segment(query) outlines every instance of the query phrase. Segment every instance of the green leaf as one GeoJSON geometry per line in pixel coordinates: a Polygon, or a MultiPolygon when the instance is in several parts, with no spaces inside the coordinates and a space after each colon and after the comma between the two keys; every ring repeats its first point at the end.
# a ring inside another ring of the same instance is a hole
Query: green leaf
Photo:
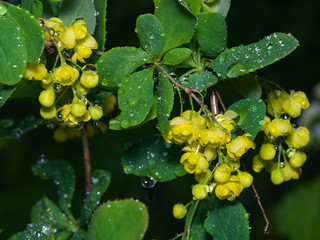
{"type": "Polygon", "coordinates": [[[280,234],[288,239],[293,240],[309,240],[320,239],[320,231],[319,227],[320,222],[319,213],[320,191],[319,192],[320,184],[320,179],[318,175],[316,178],[312,178],[307,182],[301,182],[298,187],[290,188],[291,190],[286,192],[283,198],[277,205],[273,210],[273,215],[276,221],[274,222],[277,226],[277,230],[280,234]]]}
{"type": "Polygon", "coordinates": [[[217,199],[214,202],[213,206],[208,213],[208,216],[204,223],[204,225],[209,234],[216,240],[244,240],[249,239],[249,228],[248,215],[246,211],[242,205],[239,201],[231,202],[225,201],[221,201],[217,199]]]}
{"type": "MultiPolygon", "coordinates": [[[[44,47],[45,39],[44,41],[45,36],[43,31],[35,17],[28,12],[20,8],[13,6],[8,6],[8,11],[6,15],[12,19],[17,25],[17,31],[19,31],[19,35],[23,35],[25,40],[24,45],[26,46],[28,54],[28,59],[26,60],[30,63],[36,63],[42,53],[44,47]]],[[[16,46],[10,41],[11,47],[16,46]]],[[[17,34],[16,38],[20,37],[17,34]]],[[[1,23],[1,16],[0,21],[1,23]]]]}
{"type": "Polygon", "coordinates": [[[236,102],[229,107],[228,110],[232,110],[240,115],[240,119],[244,119],[244,122],[239,123],[241,124],[240,128],[244,130],[246,132],[251,134],[252,135],[252,139],[250,140],[254,140],[264,122],[264,118],[266,113],[266,107],[264,103],[261,99],[257,100],[253,99],[243,99],[236,102]]]}
{"type": "Polygon", "coordinates": [[[70,209],[71,205],[71,200],[73,196],[75,183],[75,178],[73,169],[69,162],[58,160],[54,161],[41,161],[32,167],[33,174],[38,175],[43,179],[52,179],[57,187],[59,196],[58,203],[62,211],[66,213],[68,217],[72,219],[72,214],[70,209]]]}
{"type": "Polygon", "coordinates": [[[95,29],[96,23],[96,15],[98,14],[95,10],[95,6],[92,0],[64,0],[62,3],[60,10],[59,17],[64,23],[67,27],[68,26],[72,25],[74,21],[78,18],[84,18],[86,22],[86,26],[90,35],[93,35],[95,29]]]}
{"type": "Polygon", "coordinates": [[[122,162],[123,160],[124,171],[129,174],[133,174],[137,176],[147,176],[152,178],[157,181],[162,182],[170,181],[186,174],[187,173],[184,169],[182,165],[179,160],[181,156],[181,152],[179,147],[171,143],[168,143],[164,141],[161,135],[156,135],[154,136],[148,137],[140,139],[138,141],[128,144],[123,156],[122,162]]]}
{"type": "Polygon", "coordinates": [[[118,91],[118,104],[121,111],[120,117],[121,127],[126,128],[131,126],[135,126],[143,122],[150,110],[153,104],[153,87],[154,83],[153,78],[153,73],[154,67],[150,67],[130,75],[121,86],[118,91]]]}
{"type": "Polygon", "coordinates": [[[36,17],[41,17],[43,8],[42,3],[41,1],[37,0],[22,0],[22,8],[23,8],[29,11],[36,17]]]}
{"type": "Polygon", "coordinates": [[[86,239],[86,232],[82,229],[77,230],[79,231],[74,232],[73,236],[69,239],[71,240],[82,240],[86,239]]]}
{"type": "Polygon", "coordinates": [[[137,68],[146,63],[150,63],[151,59],[149,55],[140,48],[130,47],[120,47],[111,49],[102,56],[100,58],[96,65],[97,65],[100,82],[103,86],[117,87],[119,83],[123,83],[128,76],[134,72],[137,68]]]}
{"type": "Polygon", "coordinates": [[[207,212],[211,209],[212,201],[213,200],[201,200],[203,201],[196,200],[198,201],[193,201],[193,202],[190,207],[187,214],[185,224],[186,224],[185,228],[188,228],[188,223],[189,225],[191,220],[192,221],[190,227],[190,240],[207,240],[212,239],[204,227],[204,222],[207,216],[207,212]],[[193,214],[194,210],[195,212],[193,216],[193,214]]]}
{"type": "Polygon", "coordinates": [[[201,7],[201,2],[203,1],[199,0],[179,0],[179,3],[187,10],[195,16],[196,16],[200,13],[201,7]]]}
{"type": "Polygon", "coordinates": [[[10,97],[15,90],[16,90],[16,86],[11,86],[5,85],[1,87],[0,88],[0,109],[10,97]]]}
{"type": "Polygon", "coordinates": [[[50,2],[50,0],[41,0],[43,6],[42,17],[46,19],[48,19],[55,16],[52,6],[50,2]]]}
{"type": "Polygon", "coordinates": [[[159,127],[159,131],[163,134],[166,135],[168,134],[170,129],[168,121],[168,119],[172,110],[174,101],[174,93],[172,85],[168,78],[162,73],[159,73],[159,95],[157,113],[157,119],[159,127]]]}
{"type": "Polygon", "coordinates": [[[21,231],[23,232],[19,232],[10,237],[8,240],[25,240],[26,231],[21,231]]]}
{"type": "Polygon", "coordinates": [[[189,87],[195,89],[205,89],[216,84],[218,80],[218,78],[212,73],[208,71],[200,71],[202,72],[197,72],[193,73],[186,77],[181,79],[180,81],[184,86],[189,87]]]}
{"type": "Polygon", "coordinates": [[[26,44],[24,35],[21,30],[21,27],[10,14],[17,7],[7,5],[6,3],[0,2],[0,61],[0,83],[8,85],[14,85],[20,81],[23,75],[26,65],[28,58],[28,52],[26,44]]]}
{"type": "Polygon", "coordinates": [[[34,222],[27,225],[27,227],[25,235],[25,239],[36,240],[54,240],[54,230],[53,226],[54,218],[52,211],[49,209],[48,211],[42,212],[39,218],[34,222]]]}
{"type": "Polygon", "coordinates": [[[196,36],[202,51],[204,54],[210,57],[215,57],[227,47],[227,28],[225,20],[223,16],[219,13],[200,13],[198,19],[198,23],[196,29],[196,36]]]}
{"type": "Polygon", "coordinates": [[[80,225],[82,226],[87,224],[89,220],[92,213],[96,207],[100,200],[103,194],[104,194],[110,183],[111,174],[108,172],[104,170],[97,169],[92,173],[91,178],[92,186],[90,192],[88,193],[87,194],[85,202],[82,208],[81,207],[80,221],[80,225]]]}
{"type": "Polygon", "coordinates": [[[97,0],[93,2],[95,3],[94,4],[96,12],[95,12],[97,16],[96,17],[96,25],[94,33],[94,38],[97,40],[98,44],[98,50],[103,52],[105,51],[106,31],[106,24],[107,4],[107,0],[97,0]]]}
{"type": "Polygon", "coordinates": [[[165,35],[163,27],[159,21],[154,15],[150,14],[143,14],[145,15],[140,15],[137,19],[136,26],[136,30],[138,37],[140,41],[140,46],[155,59],[157,59],[157,57],[160,53],[165,43],[165,35]]]}
{"type": "Polygon", "coordinates": [[[53,227],[58,231],[59,231],[67,229],[71,230],[76,228],[77,226],[71,222],[70,221],[64,214],[56,204],[46,197],[43,197],[40,201],[39,200],[33,208],[32,207],[31,217],[31,221],[34,222],[38,220],[41,216],[42,213],[51,210],[53,217],[53,227]]]}
{"type": "Polygon", "coordinates": [[[36,128],[43,124],[45,120],[41,118],[38,118],[30,117],[20,120],[16,120],[8,118],[0,119],[0,140],[18,139],[24,134],[27,132],[36,128]]]}
{"type": "Polygon", "coordinates": [[[170,65],[177,65],[183,62],[191,55],[192,52],[193,51],[187,48],[174,48],[176,49],[169,50],[164,56],[161,62],[161,64],[170,65]]]}
{"type": "Polygon", "coordinates": [[[21,81],[15,86],[15,90],[16,89],[11,96],[11,99],[31,98],[38,98],[40,93],[43,89],[39,83],[38,81],[34,81],[25,80],[21,81]]]}
{"type": "Polygon", "coordinates": [[[155,15],[158,19],[162,25],[164,29],[166,40],[165,45],[162,52],[165,52],[170,49],[181,46],[183,44],[191,40],[194,32],[194,28],[196,21],[194,17],[189,13],[175,0],[161,0],[159,5],[155,11],[155,15]]]}
{"type": "Polygon", "coordinates": [[[218,75],[219,76],[224,79],[228,77],[229,78],[234,78],[257,70],[273,63],[283,58],[289,54],[298,47],[299,43],[293,36],[289,34],[279,33],[273,33],[258,42],[243,46],[234,47],[223,52],[215,59],[211,62],[211,66],[218,75]]]}
{"type": "Polygon", "coordinates": [[[122,239],[139,240],[143,239],[144,234],[148,226],[148,214],[146,206],[142,203],[137,200],[130,199],[128,200],[123,200],[108,202],[102,205],[95,211],[88,229],[86,240],[118,240],[122,239]]]}
{"type": "Polygon", "coordinates": [[[243,97],[253,99],[259,99],[261,96],[262,92],[261,87],[259,83],[257,78],[254,75],[250,74],[245,74],[247,75],[242,75],[237,78],[233,79],[231,79],[231,82],[234,87],[243,97]]]}
{"type": "Polygon", "coordinates": [[[213,11],[217,13],[221,13],[224,17],[225,19],[229,11],[231,3],[231,0],[214,0],[207,4],[211,9],[213,11]]]}

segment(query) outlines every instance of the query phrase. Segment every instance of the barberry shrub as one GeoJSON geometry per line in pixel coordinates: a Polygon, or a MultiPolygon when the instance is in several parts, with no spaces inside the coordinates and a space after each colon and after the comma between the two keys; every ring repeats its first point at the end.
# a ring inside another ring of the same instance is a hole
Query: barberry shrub
{"type": "Polygon", "coordinates": [[[130,199],[109,201],[103,204],[99,203],[111,180],[111,174],[105,169],[91,169],[88,138],[111,131],[123,131],[144,127],[145,122],[153,122],[159,133],[153,136],[148,136],[128,144],[123,153],[122,162],[124,172],[142,177],[142,184],[148,188],[160,183],[174,180],[188,174],[194,175],[194,183],[190,188],[190,202],[172,205],[172,215],[178,219],[185,219],[184,231],[172,239],[249,239],[250,230],[249,215],[237,198],[247,188],[252,187],[256,194],[252,172],[268,171],[273,184],[277,185],[292,179],[298,179],[302,172],[301,168],[308,158],[303,149],[309,142],[309,131],[305,126],[294,126],[292,121],[300,115],[302,110],[310,107],[306,93],[298,90],[287,91],[274,82],[259,77],[255,72],[283,58],[299,47],[299,42],[290,34],[275,32],[252,44],[228,47],[226,18],[230,5],[230,0],[213,1],[193,0],[154,0],[154,13],[148,13],[138,16],[135,30],[141,47],[127,46],[105,49],[107,0],[33,0],[23,1],[0,1],[0,108],[17,98],[33,98],[40,103],[37,115],[20,120],[9,121],[7,116],[2,116],[0,139],[2,144],[44,124],[54,125],[53,137],[57,142],[67,144],[67,139],[81,138],[83,145],[86,187],[86,196],[79,214],[74,214],[71,209],[71,202],[75,188],[75,176],[71,165],[68,161],[40,159],[32,168],[34,175],[53,180],[58,190],[57,203],[44,196],[32,208],[31,223],[23,230],[9,239],[142,239],[148,227],[148,211],[146,205],[138,200],[130,199]],[[226,107],[219,89],[221,83],[229,80],[243,98],[226,107]],[[246,153],[255,151],[256,155],[252,158],[246,153]],[[118,114],[109,116],[116,109],[118,114]],[[258,133],[262,140],[256,141],[258,133]]]}

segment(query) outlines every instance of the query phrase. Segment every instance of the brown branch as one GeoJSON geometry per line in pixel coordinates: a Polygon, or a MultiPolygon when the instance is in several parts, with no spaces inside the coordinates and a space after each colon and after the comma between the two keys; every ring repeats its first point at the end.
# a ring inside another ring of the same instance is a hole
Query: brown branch
{"type": "Polygon", "coordinates": [[[214,88],[210,88],[209,91],[210,95],[210,99],[211,111],[213,115],[215,115],[219,114],[219,109],[217,97],[215,93],[215,89],[214,88]]]}
{"type": "Polygon", "coordinates": [[[226,112],[227,111],[225,106],[221,98],[219,93],[215,87],[214,89],[215,93],[222,107],[224,112],[226,112]]]}
{"type": "Polygon", "coordinates": [[[91,163],[90,156],[89,143],[88,141],[87,128],[85,123],[81,131],[82,135],[81,133],[83,148],[84,163],[85,171],[86,187],[86,191],[90,191],[91,187],[91,163]]]}
{"type": "Polygon", "coordinates": [[[101,56],[105,53],[104,52],[95,50],[94,49],[93,54],[100,56],[101,56]]]}
{"type": "MultiPolygon", "coordinates": [[[[269,221],[267,217],[264,209],[262,205],[260,197],[253,183],[251,185],[252,188],[256,199],[262,213],[266,223],[264,230],[265,235],[266,234],[269,234],[269,221]]],[[[241,161],[241,164],[245,172],[248,172],[243,161],[239,160],[241,161]]]]}

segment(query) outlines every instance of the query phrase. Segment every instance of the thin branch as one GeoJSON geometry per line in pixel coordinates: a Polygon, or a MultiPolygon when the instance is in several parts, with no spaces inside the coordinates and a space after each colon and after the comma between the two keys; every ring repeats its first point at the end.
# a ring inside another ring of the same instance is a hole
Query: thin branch
{"type": "Polygon", "coordinates": [[[105,53],[104,52],[95,50],[94,49],[93,54],[100,56],[101,56],[105,53]]]}
{"type": "MultiPolygon", "coordinates": [[[[264,230],[265,235],[266,234],[269,234],[269,221],[267,217],[264,209],[262,205],[260,197],[253,183],[251,185],[252,188],[256,199],[262,213],[266,223],[264,230]]],[[[241,161],[242,168],[243,166],[244,171],[248,172],[243,161],[239,160],[241,161]]]]}
{"type": "Polygon", "coordinates": [[[91,163],[90,156],[89,143],[88,141],[87,128],[85,123],[81,131],[83,148],[84,163],[85,171],[86,187],[86,191],[90,191],[91,187],[91,163]]]}
{"type": "Polygon", "coordinates": [[[217,97],[215,93],[215,89],[214,88],[210,88],[209,91],[210,95],[210,99],[211,111],[213,115],[215,115],[219,114],[219,109],[217,97]]]}
{"type": "Polygon", "coordinates": [[[215,87],[214,89],[215,93],[222,107],[224,112],[228,111],[227,110],[221,98],[219,93],[215,87]]]}

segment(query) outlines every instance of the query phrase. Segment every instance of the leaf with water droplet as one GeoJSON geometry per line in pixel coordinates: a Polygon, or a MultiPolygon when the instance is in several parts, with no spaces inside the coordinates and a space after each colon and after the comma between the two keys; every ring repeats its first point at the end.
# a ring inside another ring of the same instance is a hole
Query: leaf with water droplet
{"type": "Polygon", "coordinates": [[[246,211],[242,204],[237,200],[233,202],[226,201],[222,201],[214,197],[215,199],[213,202],[212,206],[209,210],[206,218],[204,222],[204,226],[208,233],[215,239],[221,239],[244,240],[249,240],[249,235],[250,231],[247,227],[249,224],[248,219],[245,217],[246,211]]]}
{"type": "Polygon", "coordinates": [[[103,52],[105,51],[106,31],[106,25],[107,5],[107,0],[101,0],[97,1],[92,1],[94,2],[95,10],[99,12],[98,16],[96,16],[96,24],[94,32],[94,37],[98,43],[98,50],[103,52]]]}
{"type": "Polygon", "coordinates": [[[191,49],[185,48],[174,48],[176,49],[169,50],[164,56],[161,62],[161,64],[168,65],[177,65],[183,62],[191,55],[192,51],[191,49]]]}
{"type": "Polygon", "coordinates": [[[13,120],[9,127],[4,127],[0,125],[0,140],[18,139],[17,138],[17,134],[19,135],[18,138],[19,138],[24,134],[29,131],[34,129],[44,124],[45,120],[41,118],[38,118],[31,117],[27,118],[18,120],[13,120]]]}
{"type": "Polygon", "coordinates": [[[5,85],[1,87],[0,88],[0,109],[10,97],[12,93],[16,90],[16,86],[9,86],[5,85]]]}
{"type": "Polygon", "coordinates": [[[196,89],[205,89],[216,84],[218,80],[218,78],[212,73],[208,71],[199,71],[201,72],[196,72],[189,75],[184,78],[180,78],[179,80],[184,86],[196,89]]]}
{"type": "Polygon", "coordinates": [[[95,28],[96,24],[95,7],[93,1],[83,0],[63,0],[61,6],[60,11],[58,16],[64,23],[67,26],[71,25],[78,18],[84,18],[86,23],[86,26],[90,35],[93,35],[95,28]]]}
{"type": "Polygon", "coordinates": [[[157,119],[159,127],[159,131],[164,134],[167,135],[169,132],[169,126],[168,119],[172,110],[174,101],[174,93],[172,85],[168,78],[162,73],[158,73],[159,79],[159,95],[158,102],[157,115],[157,119]]]}
{"type": "Polygon", "coordinates": [[[196,22],[194,17],[181,6],[178,1],[166,0],[161,0],[158,6],[155,11],[155,15],[162,25],[163,26],[166,39],[165,44],[163,48],[163,53],[170,49],[181,46],[181,45],[190,41],[194,33],[194,27],[196,22]]]}
{"type": "Polygon", "coordinates": [[[233,78],[255,71],[273,63],[283,58],[289,54],[293,51],[298,47],[299,43],[292,35],[283,33],[274,33],[255,43],[250,44],[245,46],[241,45],[224,51],[215,59],[211,61],[210,66],[224,79],[228,77],[233,78]]]}
{"type": "Polygon", "coordinates": [[[119,119],[123,128],[126,128],[137,125],[143,122],[150,111],[153,104],[154,95],[153,94],[153,87],[154,83],[153,78],[153,73],[154,67],[151,67],[135,73],[134,73],[128,77],[128,81],[122,84],[123,94],[119,95],[118,96],[119,110],[120,108],[121,112],[119,119]]]}
{"type": "Polygon", "coordinates": [[[53,161],[49,161],[42,163],[38,162],[37,164],[32,167],[33,174],[38,175],[44,179],[52,179],[56,185],[58,189],[58,194],[59,196],[58,203],[63,212],[65,212],[69,218],[73,218],[70,207],[70,203],[73,196],[75,183],[75,178],[73,169],[69,162],[58,160],[53,161]]]}
{"type": "Polygon", "coordinates": [[[148,223],[148,214],[146,206],[142,203],[137,200],[130,199],[126,200],[122,200],[109,202],[100,206],[93,214],[86,238],[88,240],[100,240],[123,239],[138,240],[142,240],[145,233],[147,229],[148,223]]]}
{"type": "MultiPolygon", "coordinates": [[[[208,1],[207,5],[211,10],[212,11],[216,13],[221,13],[225,19],[229,11],[231,3],[231,0],[216,0],[214,1],[208,1]]],[[[205,6],[204,7],[205,9],[205,6]]],[[[209,11],[210,13],[210,10],[209,11]]]]}
{"type": "Polygon", "coordinates": [[[186,174],[187,172],[183,170],[179,172],[179,177],[176,172],[178,166],[180,170],[184,168],[183,167],[179,160],[181,156],[180,148],[174,144],[165,142],[161,135],[154,135],[154,136],[143,138],[137,141],[132,143],[125,151],[123,155],[123,167],[126,169],[131,168],[129,173],[140,177],[147,176],[154,178],[157,182],[164,182],[172,180],[177,178],[186,174]],[[149,161],[152,159],[154,161],[149,161]]]}
{"type": "Polygon", "coordinates": [[[215,57],[227,47],[227,28],[225,20],[223,16],[219,13],[205,12],[207,13],[200,13],[198,19],[198,23],[196,29],[196,36],[198,41],[201,48],[201,52],[202,52],[207,56],[211,57],[215,57]]]}
{"type": "Polygon", "coordinates": [[[202,4],[201,0],[178,0],[179,3],[188,11],[195,16],[198,16],[199,12],[200,14],[201,6],[201,2],[202,4]]]}
{"type": "Polygon", "coordinates": [[[37,17],[41,17],[42,15],[43,6],[41,1],[37,0],[21,0],[22,8],[28,10],[33,16],[37,17]]]}
{"type": "Polygon", "coordinates": [[[99,61],[96,63],[98,70],[99,77],[101,84],[105,84],[102,80],[108,83],[108,86],[113,87],[118,87],[118,83],[123,83],[128,76],[134,72],[137,68],[146,63],[152,62],[150,55],[146,53],[146,52],[139,48],[131,47],[122,47],[120,48],[114,48],[108,51],[100,57],[99,61]]]}
{"type": "Polygon", "coordinates": [[[259,99],[261,96],[262,92],[261,87],[258,81],[257,77],[251,74],[245,74],[247,75],[242,75],[236,78],[232,79],[231,78],[231,82],[234,87],[243,97],[253,99],[259,99]]]}
{"type": "Polygon", "coordinates": [[[145,15],[140,15],[137,19],[136,25],[137,33],[138,36],[140,41],[140,46],[155,59],[158,57],[165,43],[165,38],[160,34],[164,34],[164,30],[162,25],[159,21],[154,15],[150,14],[143,14],[145,15]]]}
{"type": "Polygon", "coordinates": [[[232,110],[240,115],[240,119],[238,123],[239,125],[240,123],[240,128],[244,130],[246,132],[250,133],[252,136],[251,140],[254,140],[259,131],[260,131],[261,127],[260,121],[264,119],[266,112],[266,107],[263,101],[261,101],[254,99],[242,99],[231,105],[228,109],[228,110],[232,110]]]}
{"type": "Polygon", "coordinates": [[[4,16],[7,12],[8,11],[7,7],[8,5],[3,2],[0,2],[0,16],[4,16]]]}
{"type": "Polygon", "coordinates": [[[89,220],[92,213],[97,206],[97,202],[99,202],[101,198],[107,189],[110,183],[111,174],[108,171],[104,170],[96,169],[96,170],[92,172],[91,178],[92,182],[92,186],[90,192],[88,193],[87,194],[84,205],[81,209],[80,220],[80,226],[83,226],[87,224],[89,220]]]}

